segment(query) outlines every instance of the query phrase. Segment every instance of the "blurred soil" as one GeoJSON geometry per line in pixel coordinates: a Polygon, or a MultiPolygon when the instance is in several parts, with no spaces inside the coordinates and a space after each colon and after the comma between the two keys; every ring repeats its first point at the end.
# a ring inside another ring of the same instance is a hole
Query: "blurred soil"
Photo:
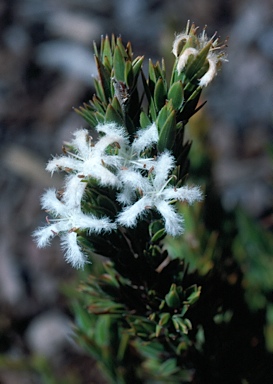
{"type": "Polygon", "coordinates": [[[39,205],[40,196],[45,188],[61,185],[61,177],[51,177],[43,170],[51,154],[60,153],[62,142],[70,138],[72,132],[84,123],[72,110],[93,95],[92,76],[96,74],[92,51],[93,39],[99,43],[101,34],[121,34],[124,41],[131,40],[135,54],[146,54],[146,58],[156,59],[169,54],[174,33],[182,30],[189,18],[201,27],[207,23],[209,35],[218,30],[223,38],[230,36],[227,63],[210,89],[204,93],[209,102],[204,111],[209,128],[208,141],[215,162],[213,167],[215,188],[220,191],[225,208],[232,209],[239,203],[257,218],[263,215],[272,207],[272,169],[266,149],[272,139],[273,49],[272,5],[270,1],[224,0],[209,1],[193,0],[189,2],[174,0],[46,0],[1,0],[0,5],[0,126],[0,194],[0,384],[61,383],[81,384],[104,383],[94,363],[73,341],[73,321],[66,296],[62,292],[63,286],[76,284],[77,274],[64,262],[57,240],[50,249],[38,250],[33,242],[31,235],[35,228],[44,222],[45,216],[39,205]]]}

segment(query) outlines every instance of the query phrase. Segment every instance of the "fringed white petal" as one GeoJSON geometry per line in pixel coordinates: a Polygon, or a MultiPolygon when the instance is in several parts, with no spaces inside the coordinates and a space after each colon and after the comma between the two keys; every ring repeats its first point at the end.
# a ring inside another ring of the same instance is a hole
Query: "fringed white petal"
{"type": "Polygon", "coordinates": [[[132,205],[125,208],[122,211],[118,216],[117,219],[117,223],[124,226],[129,228],[134,227],[137,225],[137,219],[142,216],[145,212],[149,201],[150,200],[145,197],[143,198],[142,198],[132,205]]]}
{"type": "Polygon", "coordinates": [[[101,132],[110,137],[118,137],[124,140],[125,139],[127,138],[126,132],[124,128],[119,126],[115,123],[107,123],[103,124],[98,124],[96,127],[97,132],[101,132]]]}
{"type": "Polygon", "coordinates": [[[72,264],[73,267],[78,268],[82,268],[87,261],[85,256],[77,242],[77,235],[75,232],[71,232],[61,237],[61,246],[65,253],[64,254],[66,261],[72,264]]]}
{"type": "Polygon", "coordinates": [[[167,151],[160,155],[160,156],[157,160],[154,167],[155,178],[154,179],[154,185],[156,189],[160,189],[164,185],[168,178],[168,176],[170,172],[174,167],[175,163],[174,157],[167,151]]]}
{"type": "Polygon", "coordinates": [[[90,234],[93,233],[109,232],[115,229],[116,228],[116,224],[111,222],[107,217],[99,218],[96,217],[92,215],[88,215],[83,213],[81,211],[77,212],[76,212],[72,218],[72,227],[84,230],[87,230],[90,234]]]}
{"type": "Polygon", "coordinates": [[[79,153],[81,157],[86,158],[88,157],[90,152],[91,146],[91,141],[88,130],[86,129],[80,129],[76,131],[75,131],[73,135],[74,135],[74,140],[73,138],[72,144],[75,148],[77,152],[78,153],[79,153]]]}
{"type": "Polygon", "coordinates": [[[46,170],[50,172],[52,174],[57,171],[64,170],[77,170],[79,166],[79,160],[76,159],[71,157],[65,156],[59,156],[61,157],[56,157],[49,161],[46,167],[46,170]]]}
{"type": "Polygon", "coordinates": [[[125,206],[127,205],[131,205],[135,200],[136,195],[135,190],[130,187],[132,186],[126,185],[125,185],[120,193],[117,194],[116,199],[118,202],[125,206]]]}
{"type": "Polygon", "coordinates": [[[173,44],[172,52],[177,58],[179,54],[181,49],[182,41],[185,44],[189,37],[190,36],[186,33],[181,33],[176,36],[174,41],[173,44]]]}
{"type": "Polygon", "coordinates": [[[208,71],[206,73],[199,81],[199,86],[202,87],[206,87],[213,79],[217,74],[217,61],[213,59],[208,57],[209,67],[208,71]]]}
{"type": "Polygon", "coordinates": [[[165,222],[165,226],[166,232],[172,236],[177,236],[183,233],[183,223],[184,221],[181,215],[176,212],[174,207],[167,203],[166,201],[162,200],[156,204],[156,207],[162,216],[165,222]]]}
{"type": "Polygon", "coordinates": [[[43,248],[49,245],[51,240],[57,235],[58,231],[58,229],[56,225],[54,224],[46,226],[37,229],[33,234],[33,236],[37,245],[39,248],[43,248]]]}
{"type": "Polygon", "coordinates": [[[169,187],[164,190],[163,194],[163,198],[166,200],[171,200],[186,201],[190,204],[191,204],[196,201],[201,201],[202,199],[202,193],[199,187],[192,187],[184,186],[186,187],[176,188],[178,189],[169,187]]]}
{"type": "Polygon", "coordinates": [[[158,131],[157,127],[155,123],[153,123],[153,124],[145,129],[141,129],[137,131],[137,138],[133,141],[132,145],[132,149],[133,153],[135,153],[139,155],[141,151],[142,151],[154,144],[158,142],[158,131]]]}
{"type": "Polygon", "coordinates": [[[198,50],[194,48],[190,47],[188,48],[186,48],[184,52],[180,55],[178,60],[177,67],[178,74],[180,74],[185,67],[189,58],[191,55],[195,56],[198,54],[198,50]]]}
{"type": "Polygon", "coordinates": [[[66,183],[64,192],[62,198],[65,204],[65,206],[67,210],[69,209],[80,208],[82,199],[84,194],[87,183],[84,181],[77,175],[71,175],[73,176],[68,176],[66,179],[66,183]]]}
{"type": "Polygon", "coordinates": [[[57,198],[55,189],[49,189],[42,195],[41,200],[41,205],[43,210],[49,211],[55,216],[61,215],[65,214],[66,210],[63,203],[57,198]]]}

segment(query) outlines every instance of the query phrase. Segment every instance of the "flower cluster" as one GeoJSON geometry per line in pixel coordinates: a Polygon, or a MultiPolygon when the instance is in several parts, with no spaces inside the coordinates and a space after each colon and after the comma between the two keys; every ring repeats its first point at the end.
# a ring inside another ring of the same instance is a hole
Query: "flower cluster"
{"type": "Polygon", "coordinates": [[[187,27],[185,31],[177,35],[173,43],[173,47],[172,52],[177,59],[177,70],[179,74],[184,70],[191,57],[196,57],[205,51],[206,60],[208,64],[208,68],[203,76],[199,80],[199,85],[201,88],[207,86],[217,74],[218,67],[222,61],[227,61],[226,54],[221,50],[226,46],[226,42],[220,45],[218,37],[216,39],[216,33],[209,39],[204,28],[201,34],[197,37],[197,32],[198,28],[196,28],[188,23],[187,27]]]}
{"type": "Polygon", "coordinates": [[[67,172],[65,187],[61,193],[51,189],[46,192],[42,198],[42,206],[53,218],[48,220],[48,225],[35,231],[34,236],[39,247],[47,246],[52,238],[59,234],[66,258],[74,267],[82,267],[87,259],[77,241],[77,235],[83,231],[90,235],[103,233],[118,230],[119,226],[130,227],[136,226],[139,219],[143,218],[148,211],[156,211],[163,217],[166,233],[176,236],[183,232],[183,219],[172,204],[178,201],[185,201],[191,204],[202,199],[201,190],[197,187],[182,187],[176,188],[173,181],[175,177],[172,173],[176,166],[175,159],[169,151],[165,151],[156,157],[151,155],[152,149],[158,143],[158,131],[155,123],[138,131],[132,143],[123,128],[114,123],[106,123],[97,125],[96,130],[99,137],[95,144],[86,129],[81,129],[75,132],[73,140],[66,148],[63,155],[50,160],[46,168],[50,172],[63,171],[67,172]],[[116,195],[116,203],[120,209],[114,220],[106,216],[98,217],[92,213],[85,213],[82,208],[82,204],[85,198],[86,189],[90,180],[95,181],[100,188],[110,188],[114,190],[116,195]]]}

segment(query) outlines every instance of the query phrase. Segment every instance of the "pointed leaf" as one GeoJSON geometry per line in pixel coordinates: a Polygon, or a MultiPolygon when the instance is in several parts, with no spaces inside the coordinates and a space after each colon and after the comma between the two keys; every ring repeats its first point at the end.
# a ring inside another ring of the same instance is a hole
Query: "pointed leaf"
{"type": "Polygon", "coordinates": [[[166,294],[165,299],[167,305],[171,308],[179,308],[179,307],[181,304],[179,296],[177,290],[176,284],[173,283],[168,294],[166,294]]]}
{"type": "Polygon", "coordinates": [[[122,115],[122,111],[121,106],[119,102],[117,97],[115,96],[114,96],[111,104],[112,106],[121,117],[122,115]]]}
{"type": "Polygon", "coordinates": [[[159,138],[157,147],[159,152],[164,152],[165,149],[171,150],[173,146],[175,140],[176,130],[176,115],[175,111],[172,111],[169,115],[159,134],[159,138]]]}
{"type": "Polygon", "coordinates": [[[103,101],[107,103],[109,98],[111,97],[111,92],[110,87],[111,77],[109,71],[105,68],[100,60],[95,55],[95,60],[98,71],[99,77],[101,83],[101,87],[102,91],[100,93],[104,96],[102,99],[103,101]]]}
{"type": "Polygon", "coordinates": [[[104,122],[105,124],[105,115],[99,112],[96,112],[95,115],[97,121],[95,125],[95,126],[99,123],[103,124],[104,122]]]}
{"type": "Polygon", "coordinates": [[[131,42],[128,42],[126,46],[126,50],[128,57],[128,58],[131,62],[133,58],[133,54],[131,42]]]}
{"type": "Polygon", "coordinates": [[[163,80],[161,77],[157,80],[155,87],[154,96],[154,100],[157,111],[158,111],[164,106],[166,99],[166,92],[163,80]]]}
{"type": "Polygon", "coordinates": [[[211,42],[210,42],[191,60],[189,60],[190,64],[189,65],[187,64],[185,69],[185,73],[188,78],[191,79],[197,72],[201,70],[204,65],[206,61],[207,56],[211,47],[211,42]]]}
{"type": "Polygon", "coordinates": [[[115,48],[113,62],[114,72],[114,76],[117,81],[121,81],[123,82],[125,81],[124,77],[125,69],[125,60],[119,47],[117,45],[115,48]]]}
{"type": "Polygon", "coordinates": [[[104,42],[102,54],[102,61],[105,66],[105,61],[107,58],[108,63],[107,64],[107,67],[109,62],[109,68],[113,67],[112,66],[112,52],[110,42],[108,35],[107,35],[104,40],[104,42]]]}
{"type": "Polygon", "coordinates": [[[159,113],[156,121],[159,131],[159,133],[162,129],[169,115],[168,107],[167,102],[162,109],[161,109],[159,113]]]}
{"type": "Polygon", "coordinates": [[[117,39],[117,43],[116,43],[119,48],[120,51],[122,56],[124,59],[125,62],[125,59],[128,59],[128,55],[124,46],[122,42],[121,36],[120,38],[119,36],[117,39]]]}
{"type": "Polygon", "coordinates": [[[123,120],[121,116],[118,113],[113,107],[113,106],[109,104],[106,111],[105,118],[105,122],[113,122],[117,123],[117,124],[122,126],[123,124],[123,120]]]}
{"type": "Polygon", "coordinates": [[[152,119],[152,121],[156,121],[156,119],[157,115],[156,110],[153,99],[151,95],[151,93],[146,81],[146,79],[142,71],[141,70],[142,84],[143,82],[144,91],[148,100],[149,106],[149,113],[152,119]]]}
{"type": "Polygon", "coordinates": [[[76,113],[83,117],[91,127],[95,127],[97,124],[97,122],[93,112],[90,111],[90,112],[85,109],[82,107],[81,106],[78,110],[77,108],[74,109],[76,113]]]}
{"type": "Polygon", "coordinates": [[[152,244],[153,243],[157,242],[163,238],[166,234],[165,228],[163,228],[161,229],[155,233],[151,239],[152,244]]]}
{"type": "Polygon", "coordinates": [[[140,124],[141,128],[145,128],[149,126],[150,124],[151,126],[151,122],[149,118],[145,112],[143,111],[141,111],[140,116],[140,124]]]}
{"type": "Polygon", "coordinates": [[[174,83],[169,90],[168,95],[168,99],[173,101],[172,102],[173,107],[175,110],[179,110],[181,108],[184,101],[184,94],[183,85],[181,81],[178,81],[174,83]]]}
{"type": "Polygon", "coordinates": [[[132,66],[132,62],[130,61],[126,61],[125,66],[125,75],[124,73],[125,82],[128,88],[131,88],[133,86],[134,82],[134,75],[132,66]]]}
{"type": "Polygon", "coordinates": [[[134,77],[137,78],[139,74],[140,70],[141,69],[144,58],[144,56],[140,56],[135,59],[134,60],[132,63],[134,77]]]}

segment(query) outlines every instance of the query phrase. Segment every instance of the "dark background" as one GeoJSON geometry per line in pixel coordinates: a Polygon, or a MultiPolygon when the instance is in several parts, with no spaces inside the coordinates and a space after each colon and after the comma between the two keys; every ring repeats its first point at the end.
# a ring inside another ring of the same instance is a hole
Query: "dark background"
{"type": "Polygon", "coordinates": [[[131,40],[135,55],[145,54],[146,58],[171,60],[171,46],[175,32],[181,32],[189,19],[202,28],[206,23],[209,36],[218,31],[223,40],[229,35],[228,62],[204,95],[208,102],[201,114],[208,128],[208,146],[213,159],[214,186],[220,192],[225,209],[233,209],[239,202],[252,216],[259,217],[266,213],[272,203],[272,164],[268,159],[267,149],[272,139],[273,64],[273,11],[271,1],[225,0],[167,0],[40,0],[1,0],[0,6],[0,237],[0,384],[51,383],[50,377],[56,377],[56,383],[101,383],[93,362],[72,342],[71,316],[66,297],[62,292],[64,285],[75,284],[76,274],[64,261],[57,241],[48,249],[38,250],[30,237],[35,228],[44,222],[45,216],[39,205],[40,196],[45,188],[61,185],[61,177],[51,177],[43,169],[51,154],[60,153],[63,140],[69,140],[73,131],[85,124],[72,110],[94,94],[92,76],[96,75],[92,49],[93,39],[99,44],[101,35],[114,33],[122,36],[124,42],[131,40]]]}

